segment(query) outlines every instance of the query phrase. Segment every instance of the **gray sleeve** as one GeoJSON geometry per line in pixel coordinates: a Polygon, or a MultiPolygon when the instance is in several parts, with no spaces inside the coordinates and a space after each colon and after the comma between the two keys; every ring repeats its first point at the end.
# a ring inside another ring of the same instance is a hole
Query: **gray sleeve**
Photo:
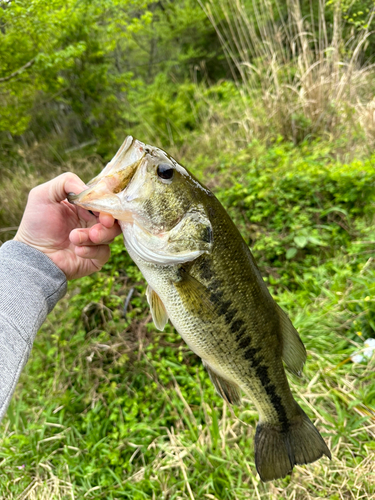
{"type": "Polygon", "coordinates": [[[47,315],[54,307],[58,300],[64,296],[67,287],[65,274],[43,253],[25,244],[15,241],[8,241],[0,247],[0,421],[5,413],[21,372],[29,356],[36,333],[44,321],[47,315]]]}

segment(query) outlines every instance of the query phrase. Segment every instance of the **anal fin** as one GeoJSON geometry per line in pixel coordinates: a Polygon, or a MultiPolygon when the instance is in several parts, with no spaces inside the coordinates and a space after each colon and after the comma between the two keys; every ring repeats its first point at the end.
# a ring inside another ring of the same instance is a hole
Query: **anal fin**
{"type": "Polygon", "coordinates": [[[168,315],[164,305],[159,296],[148,284],[146,291],[146,295],[150,308],[154,324],[161,331],[163,331],[166,324],[168,320],[168,315]]]}
{"type": "Polygon", "coordinates": [[[229,381],[215,373],[208,363],[202,360],[203,364],[204,365],[215,388],[218,395],[224,399],[227,403],[237,405],[241,405],[241,398],[240,389],[238,385],[234,383],[229,381]]]}

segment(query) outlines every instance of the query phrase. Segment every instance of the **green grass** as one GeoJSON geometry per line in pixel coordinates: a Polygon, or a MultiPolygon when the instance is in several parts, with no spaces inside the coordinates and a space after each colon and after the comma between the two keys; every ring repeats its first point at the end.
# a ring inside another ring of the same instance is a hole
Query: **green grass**
{"type": "Polygon", "coordinates": [[[297,399],[324,436],[332,452],[332,462],[325,458],[311,465],[296,467],[291,477],[263,485],[255,471],[253,441],[257,415],[251,402],[245,399],[243,406],[229,408],[215,393],[201,362],[186,346],[170,325],[163,334],[155,330],[144,295],[145,285],[142,276],[126,254],[120,238],[112,245],[112,259],[99,274],[70,283],[68,295],[60,302],[41,329],[1,429],[0,446],[0,499],[163,499],[167,500],[322,499],[375,498],[375,357],[363,364],[352,364],[349,356],[362,348],[364,338],[375,337],[375,269],[372,257],[375,239],[372,159],[344,164],[332,159],[322,145],[303,145],[299,148],[279,143],[267,148],[254,144],[234,155],[220,155],[208,166],[197,156],[192,168],[212,186],[250,244],[278,303],[288,311],[309,352],[302,380],[288,376],[297,399]],[[125,318],[122,308],[130,289],[135,289],[125,318]]]}

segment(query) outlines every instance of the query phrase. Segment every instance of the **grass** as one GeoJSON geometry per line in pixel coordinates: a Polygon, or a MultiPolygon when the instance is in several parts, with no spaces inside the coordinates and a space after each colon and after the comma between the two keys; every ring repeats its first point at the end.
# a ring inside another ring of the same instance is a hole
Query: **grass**
{"type": "Polygon", "coordinates": [[[0,203],[0,242],[3,242],[13,237],[21,219],[27,200],[28,193],[32,188],[57,176],[65,172],[70,171],[77,173],[83,180],[87,181],[93,176],[93,172],[99,172],[103,166],[102,160],[95,156],[80,158],[72,155],[63,159],[60,157],[56,158],[53,154],[46,154],[44,146],[24,149],[19,148],[16,155],[3,161],[0,170],[0,190],[1,194],[0,203]]]}
{"type": "MultiPolygon", "coordinates": [[[[66,320],[67,297],[41,333],[8,415],[1,441],[2,472],[1,493],[4,498],[215,498],[219,499],[284,498],[316,499],[321,498],[375,498],[374,461],[375,413],[367,414],[374,405],[375,386],[373,376],[374,359],[363,365],[342,364],[352,352],[361,348],[361,339],[351,342],[341,331],[346,302],[353,296],[336,298],[318,297],[315,304],[302,310],[294,320],[308,349],[309,356],[303,381],[293,379],[292,386],[297,398],[321,431],[332,451],[332,463],[325,459],[305,467],[296,467],[293,477],[263,485],[256,476],[253,453],[253,435],[257,417],[250,401],[245,401],[244,407],[230,409],[215,396],[198,361],[172,333],[161,335],[149,328],[142,314],[136,314],[132,324],[119,334],[89,332],[84,336],[78,332],[71,337],[69,325],[65,326],[69,340],[65,344],[61,333],[51,339],[52,326],[66,320]],[[133,353],[128,345],[136,341],[138,349],[133,353]],[[120,362],[126,352],[133,361],[120,362]]],[[[373,282],[374,270],[369,271],[363,279],[373,282]]],[[[289,298],[289,306],[296,297],[283,295],[283,302],[289,298]]]]}
{"type": "Polygon", "coordinates": [[[328,137],[335,139],[346,136],[348,149],[353,148],[363,134],[365,147],[373,144],[373,66],[366,56],[366,47],[372,34],[373,10],[363,9],[367,14],[360,27],[349,26],[347,20],[357,8],[352,1],[350,8],[339,2],[305,2],[304,11],[300,0],[291,0],[285,8],[284,2],[264,0],[249,2],[227,0],[199,2],[216,30],[242,99],[241,112],[241,126],[246,132],[249,140],[279,134],[297,144],[309,137],[328,137]]]}
{"type": "Polygon", "coordinates": [[[255,471],[253,441],[257,415],[250,400],[240,407],[229,408],[216,394],[200,362],[169,325],[163,333],[155,331],[144,294],[145,284],[142,276],[126,254],[120,238],[112,245],[112,258],[101,273],[70,283],[68,295],[60,302],[41,329],[0,431],[0,498],[12,499],[188,499],[238,500],[249,499],[375,499],[375,380],[373,376],[375,357],[363,364],[352,364],[349,356],[363,347],[363,339],[375,336],[374,296],[375,270],[372,254],[375,238],[372,158],[344,164],[332,159],[322,144],[295,146],[280,143],[267,148],[256,143],[236,153],[218,155],[212,164],[204,164],[198,154],[191,169],[204,177],[221,199],[248,240],[249,236],[257,259],[276,299],[289,313],[309,352],[303,378],[288,376],[296,398],[320,430],[332,452],[332,462],[325,458],[309,466],[297,466],[291,477],[263,485],[255,471]],[[132,291],[131,299],[124,317],[124,304],[132,291]]]}

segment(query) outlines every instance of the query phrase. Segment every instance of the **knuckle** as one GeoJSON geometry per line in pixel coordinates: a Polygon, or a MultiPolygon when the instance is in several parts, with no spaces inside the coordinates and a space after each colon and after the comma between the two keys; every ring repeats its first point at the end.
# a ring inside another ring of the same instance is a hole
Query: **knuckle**
{"type": "Polygon", "coordinates": [[[41,186],[43,185],[36,185],[38,186],[34,186],[29,192],[28,197],[29,198],[33,199],[32,198],[38,195],[38,194],[41,190],[41,186]]]}
{"type": "Polygon", "coordinates": [[[94,244],[99,244],[102,242],[103,238],[102,233],[99,227],[96,226],[91,232],[90,234],[90,238],[94,244]]]}

